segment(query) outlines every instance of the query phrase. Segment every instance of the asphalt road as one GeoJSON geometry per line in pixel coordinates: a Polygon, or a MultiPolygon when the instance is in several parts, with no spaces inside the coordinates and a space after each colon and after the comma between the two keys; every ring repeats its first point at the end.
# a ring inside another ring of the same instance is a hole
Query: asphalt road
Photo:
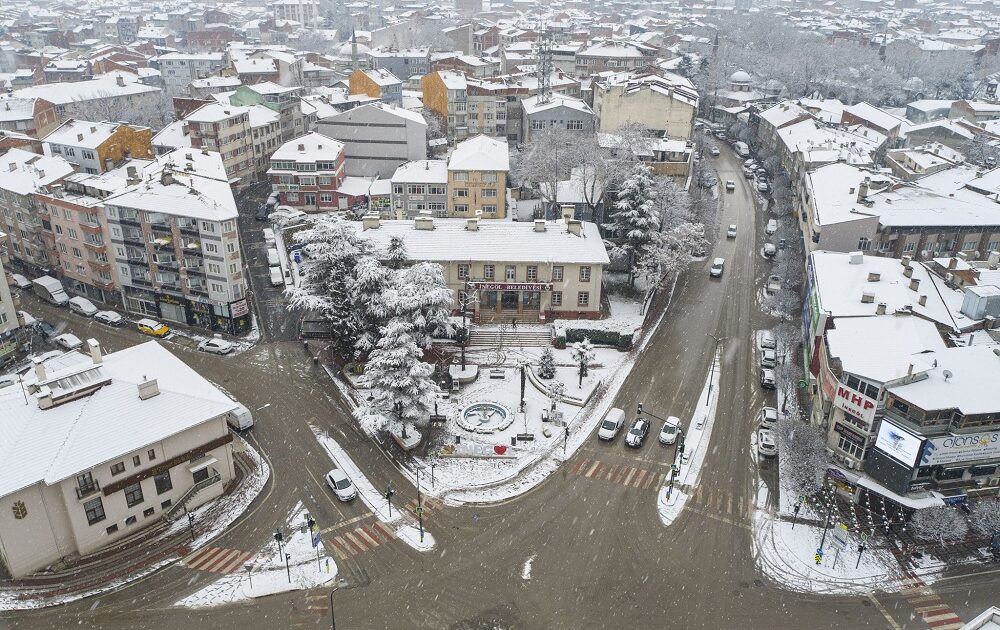
{"type": "MultiPolygon", "coordinates": [[[[449,508],[430,514],[426,524],[437,540],[436,551],[424,555],[395,540],[337,564],[347,585],[334,595],[339,628],[533,629],[538,628],[922,628],[909,602],[900,597],[827,597],[786,592],[755,570],[748,513],[760,478],[773,483],[773,470],[761,470],[749,449],[757,409],[769,399],[758,387],[753,331],[771,324],[757,311],[756,290],[768,267],[758,253],[763,220],[737,161],[726,148],[717,161],[720,183],[733,178],[737,190],[723,194],[714,247],[707,261],[694,263],[678,284],[666,316],[614,404],[632,415],[638,402],[657,416],[676,415],[688,423],[718,344],[724,351],[717,418],[701,479],[702,504],[693,500],[670,528],[663,527],[656,512],[656,487],[630,487],[571,471],[627,465],[650,474],[667,470],[675,448],[658,445],[654,431],[641,449],[625,449],[621,436],[608,445],[591,438],[568,464],[529,494],[497,506],[449,508]],[[723,278],[710,280],[707,269],[715,255],[728,259],[723,278]],[[739,238],[727,241],[724,228],[731,223],[739,224],[739,238]],[[521,578],[527,560],[531,559],[531,580],[521,578]]],[[[379,488],[392,481],[397,505],[411,501],[415,494],[380,448],[360,433],[321,368],[314,367],[298,343],[265,339],[238,357],[215,357],[166,341],[185,362],[247,404],[258,420],[249,438],[269,457],[274,477],[247,517],[212,544],[251,552],[262,547],[297,502],[302,501],[329,536],[373,519],[361,502],[339,504],[321,482],[330,462],[314,438],[310,425],[330,431],[379,488]]],[[[116,592],[59,607],[2,616],[4,627],[15,628],[311,628],[331,627],[327,590],[300,591],[215,609],[196,610],[173,608],[172,603],[218,577],[176,565],[116,592]]],[[[44,304],[28,308],[83,338],[95,336],[111,351],[144,340],[135,331],[109,329],[44,304]]],[[[996,591],[959,577],[946,581],[941,596],[968,620],[996,591]]],[[[996,575],[981,578],[996,586],[996,575]]]]}

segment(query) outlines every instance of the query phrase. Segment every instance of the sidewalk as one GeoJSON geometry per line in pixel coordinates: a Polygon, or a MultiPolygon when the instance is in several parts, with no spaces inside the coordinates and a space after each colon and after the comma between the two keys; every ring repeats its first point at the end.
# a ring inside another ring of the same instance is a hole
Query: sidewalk
{"type": "Polygon", "coordinates": [[[64,565],[56,564],[46,570],[24,578],[0,581],[0,611],[43,608],[76,600],[112,590],[146,576],[181,559],[220,535],[240,517],[261,492],[270,477],[269,466],[251,446],[245,445],[245,451],[235,454],[236,474],[219,498],[192,512],[195,516],[194,526],[190,528],[185,517],[171,523],[162,521],[97,552],[73,559],[64,565]]]}

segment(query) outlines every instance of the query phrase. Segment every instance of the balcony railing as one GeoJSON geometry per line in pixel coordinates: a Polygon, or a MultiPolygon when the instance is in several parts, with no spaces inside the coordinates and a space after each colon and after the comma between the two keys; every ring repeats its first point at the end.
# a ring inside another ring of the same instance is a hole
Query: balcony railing
{"type": "Polygon", "coordinates": [[[75,488],[78,499],[82,499],[95,493],[100,489],[99,481],[93,480],[91,483],[83,485],[79,485],[75,488]]]}

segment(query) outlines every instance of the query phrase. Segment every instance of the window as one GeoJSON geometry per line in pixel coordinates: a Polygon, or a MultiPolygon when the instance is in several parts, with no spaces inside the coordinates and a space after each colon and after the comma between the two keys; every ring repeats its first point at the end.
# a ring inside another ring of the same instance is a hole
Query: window
{"type": "Polygon", "coordinates": [[[128,507],[132,507],[139,504],[144,500],[141,486],[138,482],[125,487],[124,491],[126,500],[128,507]]]}
{"type": "Polygon", "coordinates": [[[118,530],[118,526],[119,525],[115,524],[106,528],[106,534],[109,535],[116,533],[118,530]]]}
{"type": "Polygon", "coordinates": [[[399,184],[395,184],[394,186],[393,184],[393,194],[399,195],[403,194],[404,190],[404,189],[403,185],[399,184]]]}
{"type": "Polygon", "coordinates": [[[563,266],[554,266],[552,269],[552,282],[560,282],[563,280],[564,268],[563,266]]]}
{"type": "Polygon", "coordinates": [[[570,120],[566,122],[566,130],[583,130],[583,121],[579,120],[570,120]]]}
{"type": "Polygon", "coordinates": [[[978,241],[964,241],[962,248],[963,251],[970,251],[975,250],[977,245],[978,241]]]}
{"type": "Polygon", "coordinates": [[[466,204],[456,204],[455,207],[455,213],[459,214],[463,214],[468,212],[468,205],[466,204]]]}
{"type": "Polygon", "coordinates": [[[482,210],[484,214],[496,214],[497,209],[496,205],[488,204],[482,206],[482,210]]]}
{"type": "Polygon", "coordinates": [[[143,512],[143,516],[146,518],[153,515],[156,509],[151,507],[146,509],[143,512]]]}
{"type": "Polygon", "coordinates": [[[106,518],[101,497],[97,497],[84,503],[84,507],[89,526],[102,521],[106,518]]]}
{"type": "Polygon", "coordinates": [[[324,203],[331,203],[333,200],[333,195],[330,193],[321,193],[320,196],[320,201],[324,203]]]}
{"type": "Polygon", "coordinates": [[[577,305],[582,307],[589,306],[589,292],[578,292],[578,298],[577,305]]]}
{"type": "Polygon", "coordinates": [[[871,241],[866,237],[860,237],[858,245],[858,249],[861,251],[869,251],[871,246],[871,241]]]}
{"type": "Polygon", "coordinates": [[[497,198],[497,189],[488,188],[490,189],[481,189],[481,196],[484,198],[497,198]]]}
{"type": "Polygon", "coordinates": [[[133,457],[133,466],[138,468],[141,464],[141,460],[140,456],[137,455],[133,457]]]}
{"type": "Polygon", "coordinates": [[[551,302],[552,306],[562,306],[562,291],[553,291],[551,295],[551,302]]]}
{"type": "Polygon", "coordinates": [[[505,279],[508,281],[512,281],[516,280],[516,266],[512,265],[507,265],[505,269],[505,279]]]}
{"type": "Polygon", "coordinates": [[[907,242],[904,246],[902,251],[905,253],[911,253],[915,251],[916,243],[914,242],[907,242]]]}
{"type": "Polygon", "coordinates": [[[839,437],[838,448],[849,455],[858,458],[862,457],[863,453],[863,445],[841,434],[839,437]]]}
{"type": "Polygon", "coordinates": [[[531,119],[531,130],[540,130],[544,128],[544,121],[537,119],[531,119]]]}
{"type": "Polygon", "coordinates": [[[432,185],[428,187],[428,193],[432,195],[442,195],[446,194],[446,187],[442,185],[432,185]]]}
{"type": "Polygon", "coordinates": [[[152,461],[156,459],[155,449],[149,449],[147,452],[147,458],[152,461]]]}
{"type": "Polygon", "coordinates": [[[526,276],[527,282],[533,282],[537,281],[538,277],[538,266],[531,265],[527,267],[526,276]]]}
{"type": "Polygon", "coordinates": [[[77,240],[78,240],[78,236],[77,231],[73,228],[68,228],[67,232],[70,238],[77,240]]]}
{"type": "Polygon", "coordinates": [[[407,186],[407,190],[408,194],[415,195],[421,195],[425,194],[426,190],[425,186],[421,184],[411,184],[407,186]]]}
{"type": "Polygon", "coordinates": [[[468,189],[455,189],[454,194],[455,198],[466,198],[469,196],[468,193],[468,189]]]}
{"type": "Polygon", "coordinates": [[[987,251],[991,252],[1000,250],[1000,240],[991,240],[988,244],[987,251]]]}
{"type": "Polygon", "coordinates": [[[591,266],[581,266],[579,272],[579,278],[580,282],[589,282],[591,277],[591,266]]]}
{"type": "Polygon", "coordinates": [[[458,278],[463,280],[469,278],[469,268],[470,268],[469,264],[458,264],[458,278]]]}
{"type": "Polygon", "coordinates": [[[172,500],[169,499],[162,502],[161,503],[161,509],[168,509],[172,504],[172,500]]]}
{"type": "Polygon", "coordinates": [[[495,278],[495,266],[491,264],[486,264],[483,268],[483,274],[485,279],[492,280],[495,278]]]}
{"type": "Polygon", "coordinates": [[[125,523],[127,526],[135,524],[137,520],[137,519],[134,515],[127,518],[126,517],[125,523]]]}
{"type": "Polygon", "coordinates": [[[460,171],[454,172],[453,179],[456,181],[468,181],[468,172],[460,171]]]}
{"type": "Polygon", "coordinates": [[[124,462],[119,462],[113,465],[112,465],[110,469],[113,476],[120,474],[125,472],[125,466],[124,462]]]}

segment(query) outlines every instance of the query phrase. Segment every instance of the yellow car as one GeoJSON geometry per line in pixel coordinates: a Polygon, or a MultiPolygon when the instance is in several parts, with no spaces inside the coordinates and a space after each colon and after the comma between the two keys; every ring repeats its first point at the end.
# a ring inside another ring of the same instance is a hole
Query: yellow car
{"type": "Polygon", "coordinates": [[[169,327],[154,320],[144,318],[137,321],[137,329],[142,333],[156,337],[165,337],[170,331],[169,327]]]}

